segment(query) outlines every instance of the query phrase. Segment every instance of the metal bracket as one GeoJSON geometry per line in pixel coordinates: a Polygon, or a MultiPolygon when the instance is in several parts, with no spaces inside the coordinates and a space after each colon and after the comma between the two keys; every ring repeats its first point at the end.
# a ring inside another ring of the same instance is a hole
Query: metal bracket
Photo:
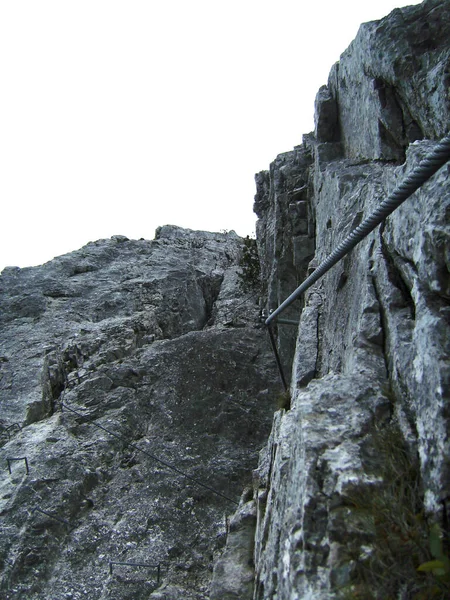
{"type": "Polygon", "coordinates": [[[286,392],[288,389],[288,385],[286,380],[278,351],[276,342],[274,334],[270,325],[268,325],[267,328],[269,334],[269,338],[271,343],[274,354],[282,383],[286,392]]]}
{"type": "Polygon", "coordinates": [[[15,422],[16,423],[13,423],[7,427],[6,427],[4,431],[7,433],[8,437],[8,439],[11,439],[11,436],[13,432],[11,430],[15,427],[20,432],[22,429],[21,425],[19,423],[15,422]]]}
{"type": "Polygon", "coordinates": [[[29,466],[27,457],[12,458],[10,457],[6,459],[8,467],[9,474],[12,474],[11,467],[11,462],[16,461],[25,461],[26,471],[28,475],[29,473],[29,466]]]}
{"type": "Polygon", "coordinates": [[[300,322],[292,320],[283,318],[278,318],[277,321],[278,324],[282,324],[296,326],[298,327],[300,322]]]}

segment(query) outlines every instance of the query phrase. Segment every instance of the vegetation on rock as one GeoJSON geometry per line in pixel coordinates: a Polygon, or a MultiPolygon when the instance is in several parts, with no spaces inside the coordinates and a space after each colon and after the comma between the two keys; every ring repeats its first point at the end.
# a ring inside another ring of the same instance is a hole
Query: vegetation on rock
{"type": "Polygon", "coordinates": [[[431,598],[442,600],[449,597],[450,587],[445,566],[449,562],[443,551],[440,527],[436,524],[429,526],[424,514],[422,489],[418,460],[404,442],[400,429],[394,424],[372,434],[370,456],[367,460],[367,471],[377,478],[372,486],[360,486],[348,496],[352,517],[358,518],[363,525],[368,543],[356,551],[354,556],[349,557],[354,566],[350,584],[342,590],[341,598],[357,598],[367,600],[384,600],[402,598],[416,600],[427,600],[431,598]]]}
{"type": "Polygon", "coordinates": [[[239,264],[241,271],[238,275],[240,288],[244,292],[259,292],[261,284],[260,275],[260,262],[258,252],[256,239],[252,238],[247,235],[243,242],[242,255],[239,264]]]}

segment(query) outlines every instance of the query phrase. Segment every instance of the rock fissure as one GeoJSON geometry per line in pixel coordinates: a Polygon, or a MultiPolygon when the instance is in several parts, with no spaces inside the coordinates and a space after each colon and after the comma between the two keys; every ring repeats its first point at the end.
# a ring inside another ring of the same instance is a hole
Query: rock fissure
{"type": "Polygon", "coordinates": [[[414,300],[411,293],[411,285],[408,284],[399,267],[396,266],[395,256],[390,254],[383,236],[384,227],[383,224],[380,228],[380,236],[379,236],[381,252],[386,265],[386,270],[389,281],[394,287],[398,289],[403,300],[403,303],[399,303],[399,308],[407,307],[409,310],[411,319],[415,320],[415,307],[414,300]]]}
{"type": "Polygon", "coordinates": [[[382,302],[382,300],[379,289],[377,287],[376,275],[371,276],[371,281],[373,286],[374,294],[376,298],[379,310],[379,314],[381,333],[380,346],[382,347],[383,353],[384,362],[386,374],[386,379],[389,380],[390,378],[389,365],[388,354],[387,329],[388,326],[386,314],[382,302]]]}

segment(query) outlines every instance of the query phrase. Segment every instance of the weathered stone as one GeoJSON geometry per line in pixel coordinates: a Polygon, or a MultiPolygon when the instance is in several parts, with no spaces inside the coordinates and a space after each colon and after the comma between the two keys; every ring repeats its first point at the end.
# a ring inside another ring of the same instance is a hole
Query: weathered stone
{"type": "MultiPolygon", "coordinates": [[[[386,226],[373,233],[311,289],[301,315],[291,386],[293,401],[291,411],[278,418],[266,453],[273,458],[262,457],[255,498],[261,497],[261,481],[268,490],[267,500],[258,510],[255,599],[283,597],[330,599],[337,596],[340,587],[352,585],[356,565],[347,557],[370,550],[371,535],[345,507],[345,498],[352,486],[373,485],[373,476],[366,470],[363,454],[372,432],[395,414],[412,449],[418,449],[425,492],[424,509],[431,515],[439,514],[441,498],[447,495],[450,478],[447,458],[450,453],[446,407],[450,369],[448,362],[450,332],[446,312],[448,279],[443,274],[446,267],[447,205],[448,165],[387,220],[386,226]]],[[[410,146],[405,167],[354,164],[345,159],[324,164],[314,172],[314,189],[321,191],[309,198],[316,218],[316,265],[320,262],[379,201],[434,145],[428,141],[410,146]]]]}
{"type": "MultiPolygon", "coordinates": [[[[442,509],[450,492],[450,444],[448,407],[450,386],[449,255],[449,165],[445,166],[385,222],[309,290],[303,302],[292,369],[290,410],[277,412],[267,447],[262,450],[254,481],[254,498],[257,508],[254,599],[328,600],[343,597],[404,598],[429,591],[416,568],[428,558],[429,523],[442,521],[442,509]],[[420,465],[421,485],[405,483],[414,487],[414,504],[410,516],[420,511],[430,519],[425,527],[417,526],[406,535],[417,536],[425,555],[409,547],[408,559],[400,557],[408,536],[380,568],[383,577],[370,579],[375,554],[383,547],[395,547],[395,533],[377,530],[377,515],[355,509],[352,498],[372,496],[390,485],[385,466],[390,460],[377,438],[395,425],[398,444],[406,442],[401,455],[410,470],[420,465]],[[403,562],[411,561],[409,575],[402,574],[403,562]],[[361,580],[361,568],[369,569],[361,580]],[[391,578],[388,591],[384,580],[391,578]]],[[[427,0],[422,5],[398,9],[381,21],[362,25],[357,37],[331,71],[328,86],[320,90],[316,101],[316,135],[304,136],[304,145],[276,158],[262,188],[257,233],[269,284],[267,305],[272,309],[289,295],[308,273],[307,260],[316,266],[397,186],[448,129],[450,110],[448,79],[450,15],[447,1],[427,0]],[[308,202],[309,228],[316,236],[297,235],[292,220],[292,197],[308,202]],[[298,176],[300,183],[287,177],[299,155],[313,159],[298,176]],[[288,247],[293,254],[291,263],[280,261],[288,247]],[[307,197],[294,196],[299,188],[308,191],[307,197]],[[289,289],[280,285],[282,278],[293,283],[289,289]]],[[[278,326],[280,355],[287,372],[292,344],[278,326]]]]}
{"type": "Polygon", "coordinates": [[[316,375],[318,367],[319,337],[319,327],[320,307],[323,301],[321,293],[314,291],[308,294],[308,298],[302,313],[302,322],[301,337],[298,339],[293,369],[293,383],[298,387],[306,386],[316,375]]]}
{"type": "Polygon", "coordinates": [[[318,142],[338,142],[340,138],[338,116],[338,105],[336,99],[332,95],[328,87],[323,85],[318,92],[315,101],[315,135],[318,142]]]}
{"type": "Polygon", "coordinates": [[[377,422],[381,423],[389,414],[389,401],[372,389],[377,387],[377,379],[367,374],[363,376],[330,375],[311,382],[305,390],[295,392],[291,410],[276,418],[268,447],[263,452],[258,473],[259,491],[263,485],[268,488],[268,496],[263,505],[258,504],[258,524],[255,555],[257,577],[255,588],[257,598],[286,597],[325,597],[331,591],[327,573],[330,540],[345,546],[348,542],[336,533],[336,541],[330,537],[336,529],[345,530],[346,514],[335,510],[336,495],[348,491],[361,467],[359,444],[362,436],[377,422]],[[257,589],[265,590],[258,595],[257,589]]]}
{"type": "Polygon", "coordinates": [[[413,597],[431,592],[417,567],[429,558],[429,524],[446,522],[443,515],[450,492],[450,361],[449,164],[444,167],[282,316],[300,325],[279,324],[274,330],[291,394],[290,407],[272,412],[280,387],[258,311],[275,309],[320,262],[385,198],[449,128],[448,77],[450,18],[446,0],[426,0],[422,5],[397,9],[382,21],[362,25],[356,39],[331,71],[328,85],[319,91],[316,104],[316,131],[256,176],[255,213],[266,305],[240,290],[238,273],[242,242],[236,235],[189,231],[173,226],[160,227],[153,242],[113,236],[34,269],[5,268],[0,278],[0,321],[2,326],[0,452],[6,470],[6,458],[14,458],[0,483],[0,593],[5,600],[62,598],[188,600],[239,598],[256,600],[413,597]],[[161,582],[157,582],[155,569],[121,565],[110,574],[109,561],[161,564],[161,582]],[[389,493],[379,512],[360,501],[389,493]],[[249,487],[254,460],[273,422],[272,428],[249,487]],[[387,547],[391,555],[376,566],[377,554],[387,547]],[[413,498],[408,514],[401,513],[406,496],[413,498]],[[228,517],[245,485],[236,514],[228,517]]]}
{"type": "Polygon", "coordinates": [[[338,98],[338,118],[346,156],[366,159],[403,160],[406,146],[417,139],[442,137],[447,131],[450,120],[450,98],[448,94],[449,78],[448,67],[450,56],[448,41],[450,34],[450,17],[447,0],[427,0],[420,5],[395,9],[387,18],[361,25],[357,36],[331,71],[328,86],[331,96],[338,98]]]}
{"type": "Polygon", "coordinates": [[[254,566],[253,556],[256,524],[256,504],[252,500],[241,505],[232,518],[225,551],[215,564],[210,595],[210,600],[252,600],[253,596],[254,566]]]}
{"type": "MultiPolygon", "coordinates": [[[[307,200],[308,194],[308,186],[304,185],[302,187],[295,189],[288,193],[288,194],[290,201],[295,203],[307,200]]],[[[303,217],[307,217],[307,212],[305,209],[304,214],[300,215],[303,217]]]]}
{"type": "Polygon", "coordinates": [[[314,155],[316,164],[320,167],[320,164],[339,159],[343,157],[343,148],[341,143],[337,142],[326,142],[317,144],[314,155]]]}
{"type": "MultiPolygon", "coordinates": [[[[261,262],[261,274],[267,288],[268,310],[272,310],[295,288],[300,274],[306,273],[308,263],[314,252],[314,230],[312,218],[308,211],[308,220],[296,225],[296,220],[289,211],[294,198],[301,198],[302,203],[308,200],[308,172],[313,159],[309,149],[299,145],[291,152],[280,154],[270,166],[270,171],[256,176],[257,191],[254,208],[259,217],[257,224],[257,239],[261,262]],[[293,237],[299,227],[308,234],[293,237]]],[[[288,375],[295,348],[295,331],[291,327],[279,329],[280,350],[288,375]]],[[[298,321],[298,311],[294,308],[288,311],[285,316],[298,321]]],[[[306,211],[306,206],[301,204],[299,210],[306,211]]]]}
{"type": "Polygon", "coordinates": [[[289,214],[292,222],[293,236],[308,234],[308,213],[307,202],[303,201],[299,201],[295,202],[291,202],[289,205],[289,214]]]}
{"type": "Polygon", "coordinates": [[[224,514],[231,512],[256,463],[257,453],[268,433],[279,385],[266,335],[258,320],[259,308],[251,294],[243,294],[238,285],[238,263],[243,242],[235,233],[221,234],[191,231],[169,226],[159,228],[155,241],[133,241],[120,236],[87,245],[77,252],[57,258],[41,267],[5,270],[0,278],[2,332],[0,454],[5,469],[5,457],[27,457],[30,473],[26,473],[24,461],[14,461],[0,484],[0,560],[2,597],[35,600],[71,597],[128,599],[161,598],[197,600],[208,598],[213,558],[220,550],[225,529],[224,514]],[[161,564],[161,581],[157,590],[156,569],[119,566],[109,575],[109,561],[161,564]]]}
{"type": "Polygon", "coordinates": [[[314,255],[315,245],[315,239],[310,237],[307,235],[296,235],[293,239],[294,260],[293,260],[295,267],[302,271],[305,269],[305,265],[309,264],[310,261],[314,255]]]}

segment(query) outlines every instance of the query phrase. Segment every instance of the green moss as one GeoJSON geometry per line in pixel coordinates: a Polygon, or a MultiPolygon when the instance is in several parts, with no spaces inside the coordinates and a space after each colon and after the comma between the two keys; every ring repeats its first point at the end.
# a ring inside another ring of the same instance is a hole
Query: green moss
{"type": "Polygon", "coordinates": [[[281,409],[285,409],[286,411],[290,410],[291,406],[291,396],[289,391],[287,390],[279,395],[276,399],[276,405],[278,410],[281,409]]]}

